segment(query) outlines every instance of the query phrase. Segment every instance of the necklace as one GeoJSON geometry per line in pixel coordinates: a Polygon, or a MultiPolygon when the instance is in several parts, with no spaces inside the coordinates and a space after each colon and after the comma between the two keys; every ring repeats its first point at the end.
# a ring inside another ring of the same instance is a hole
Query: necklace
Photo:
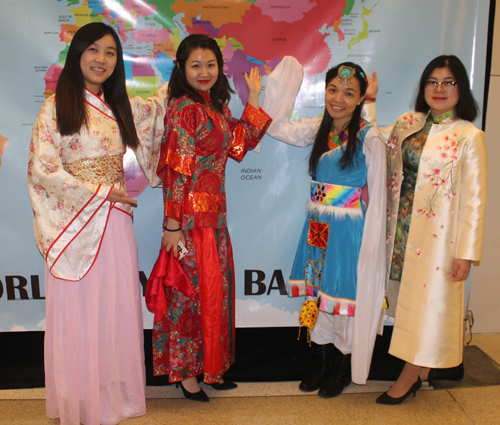
{"type": "Polygon", "coordinates": [[[333,129],[332,129],[329,134],[328,139],[328,145],[329,149],[334,149],[346,142],[348,138],[348,128],[337,135],[333,136],[333,129]]]}

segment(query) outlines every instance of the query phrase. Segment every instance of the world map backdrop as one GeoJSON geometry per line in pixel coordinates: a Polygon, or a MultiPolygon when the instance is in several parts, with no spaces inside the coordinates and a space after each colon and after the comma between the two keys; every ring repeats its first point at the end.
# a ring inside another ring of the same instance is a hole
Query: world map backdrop
{"type": "MultiPolygon", "coordinates": [[[[360,64],[369,74],[378,71],[380,87],[377,103],[379,124],[391,124],[401,114],[410,109],[419,76],[427,63],[438,54],[455,54],[461,58],[469,72],[475,97],[482,106],[484,87],[489,0],[298,0],[19,0],[3,3],[0,24],[2,66],[0,71],[3,93],[0,99],[0,274],[0,331],[44,330],[45,323],[43,273],[43,261],[33,241],[32,226],[33,217],[26,188],[26,171],[31,131],[37,112],[45,98],[53,94],[73,35],[82,26],[90,22],[104,22],[116,30],[123,45],[128,91],[131,96],[149,97],[170,77],[177,47],[188,34],[201,33],[215,38],[224,56],[224,71],[236,93],[229,104],[233,115],[239,117],[248,98],[243,74],[256,66],[265,79],[285,55],[295,56],[304,67],[305,78],[296,103],[294,118],[320,116],[324,109],[324,75],[330,67],[347,60],[360,64]]],[[[260,154],[249,153],[242,163],[229,162],[227,167],[228,219],[235,254],[237,326],[259,327],[274,326],[296,326],[301,300],[289,299],[284,293],[284,285],[289,275],[303,222],[310,178],[307,173],[308,149],[290,147],[266,136],[260,154]]],[[[151,189],[129,150],[125,158],[126,178],[130,195],[139,199],[134,221],[138,241],[141,282],[145,283],[158,254],[162,221],[162,194],[160,189],[151,189]]],[[[144,305],[145,327],[152,327],[152,317],[144,305]]]]}

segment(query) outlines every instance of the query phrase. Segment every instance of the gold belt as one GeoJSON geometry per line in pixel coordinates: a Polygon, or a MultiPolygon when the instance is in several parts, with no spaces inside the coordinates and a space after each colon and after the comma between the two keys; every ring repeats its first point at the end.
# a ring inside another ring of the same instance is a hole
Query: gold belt
{"type": "Polygon", "coordinates": [[[115,155],[105,156],[81,160],[73,162],[74,163],[64,165],[65,170],[81,181],[89,183],[110,185],[124,182],[123,154],[115,155]]]}

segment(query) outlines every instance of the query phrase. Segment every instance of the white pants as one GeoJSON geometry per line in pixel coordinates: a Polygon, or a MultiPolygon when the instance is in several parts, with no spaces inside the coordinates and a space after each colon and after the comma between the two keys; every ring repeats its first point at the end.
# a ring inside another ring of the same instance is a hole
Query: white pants
{"type": "Polygon", "coordinates": [[[311,334],[311,340],[318,345],[333,343],[338,350],[342,352],[342,354],[350,354],[352,351],[352,333],[354,317],[335,315],[320,311],[319,313],[318,320],[311,334]]]}

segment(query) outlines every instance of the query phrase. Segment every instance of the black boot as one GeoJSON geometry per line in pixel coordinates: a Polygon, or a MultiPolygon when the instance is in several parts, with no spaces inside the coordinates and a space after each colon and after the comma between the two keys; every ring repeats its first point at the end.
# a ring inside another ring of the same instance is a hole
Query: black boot
{"type": "Polygon", "coordinates": [[[351,354],[344,355],[339,351],[337,349],[337,358],[334,366],[330,374],[320,387],[318,395],[323,398],[331,398],[339,396],[343,391],[351,382],[351,354]]]}
{"type": "Polygon", "coordinates": [[[304,392],[308,392],[317,391],[321,385],[327,378],[330,372],[331,366],[331,360],[334,348],[333,344],[319,345],[315,344],[318,356],[316,364],[311,374],[304,379],[299,385],[299,389],[304,392]]]}

